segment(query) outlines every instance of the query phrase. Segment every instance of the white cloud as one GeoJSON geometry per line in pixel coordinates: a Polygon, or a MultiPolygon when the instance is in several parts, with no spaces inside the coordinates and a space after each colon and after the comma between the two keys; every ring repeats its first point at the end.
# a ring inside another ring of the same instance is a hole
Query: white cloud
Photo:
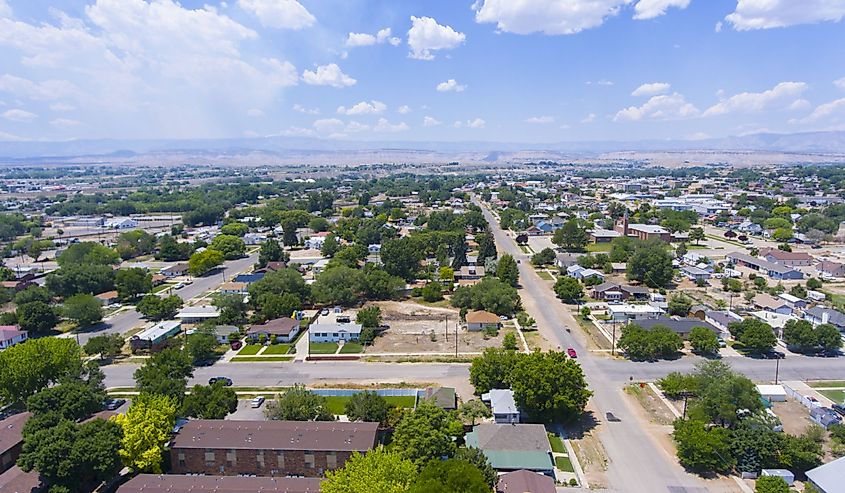
{"type": "Polygon", "coordinates": [[[710,107],[704,112],[704,116],[716,116],[731,113],[746,113],[777,109],[786,109],[795,104],[799,97],[807,88],[807,84],[803,82],[781,82],[773,88],[760,93],[743,92],[730,97],[710,107]]]}
{"type": "Polygon", "coordinates": [[[21,97],[37,100],[53,100],[78,95],[80,91],[75,85],[68,81],[64,80],[46,80],[42,82],[36,82],[23,78],[4,73],[0,78],[0,92],[6,92],[21,97]]]}
{"type": "Polygon", "coordinates": [[[737,5],[734,12],[726,16],[726,20],[730,22],[736,30],[740,31],[784,27],[803,24],[811,24],[828,21],[839,22],[845,15],[845,0],[737,0],[737,5]]]}
{"type": "Polygon", "coordinates": [[[466,89],[466,85],[462,85],[458,83],[455,79],[448,79],[447,81],[439,83],[436,87],[436,90],[440,92],[461,92],[466,89]]]}
{"type": "Polygon", "coordinates": [[[377,124],[373,127],[376,132],[397,132],[406,131],[411,128],[404,122],[402,122],[395,124],[390,123],[387,119],[383,118],[379,118],[377,124]]]}
{"type": "Polygon", "coordinates": [[[335,118],[330,118],[326,119],[319,119],[314,121],[312,125],[316,130],[322,133],[334,132],[339,131],[345,127],[344,123],[342,120],[335,118]]]}
{"type": "Polygon", "coordinates": [[[343,72],[337,64],[332,63],[330,64],[317,67],[316,71],[305,70],[302,75],[303,80],[310,85],[326,85],[340,88],[354,85],[357,81],[343,72]]]}
{"type": "Polygon", "coordinates": [[[397,109],[397,113],[402,114],[407,114],[411,112],[412,111],[410,107],[407,105],[402,105],[397,109]]]}
{"type": "Polygon", "coordinates": [[[238,4],[240,8],[256,16],[262,25],[266,27],[298,30],[303,28],[312,26],[316,21],[315,17],[302,5],[297,0],[238,0],[238,4]]]}
{"type": "Polygon", "coordinates": [[[69,104],[58,102],[60,103],[55,103],[50,105],[50,110],[58,112],[67,112],[76,110],[75,106],[69,104]]]}
{"type": "Polygon", "coordinates": [[[805,118],[790,120],[790,123],[800,123],[804,124],[817,122],[830,119],[833,117],[845,116],[845,98],[842,98],[819,105],[812,113],[805,118]]]}
{"type": "Polygon", "coordinates": [[[311,129],[293,126],[288,129],[281,132],[280,131],[280,135],[290,137],[311,137],[316,135],[314,131],[311,129]]]}
{"type": "Polygon", "coordinates": [[[834,85],[843,90],[845,90],[845,77],[843,77],[839,79],[835,81],[834,80],[834,85]]]}
{"type": "Polygon", "coordinates": [[[434,118],[429,116],[425,116],[423,120],[423,126],[426,127],[431,127],[438,126],[442,124],[442,122],[434,118]]]}
{"type": "Polygon", "coordinates": [[[375,114],[381,113],[387,109],[387,106],[382,102],[373,100],[370,102],[362,101],[348,108],[341,106],[337,108],[337,113],[341,114],[350,115],[375,114]]]}
{"type": "Polygon", "coordinates": [[[598,116],[594,113],[591,113],[581,120],[581,123],[592,123],[596,120],[596,116],[598,116]]]}
{"type": "Polygon", "coordinates": [[[608,80],[602,79],[597,82],[598,85],[605,86],[613,86],[614,84],[613,82],[608,80]]]}
{"type": "Polygon", "coordinates": [[[0,132],[0,141],[24,141],[31,140],[26,138],[16,135],[1,131],[0,132]]]}
{"type": "Polygon", "coordinates": [[[616,15],[622,5],[628,4],[633,0],[559,0],[555,1],[543,0],[478,0],[474,6],[476,13],[476,21],[480,23],[496,23],[498,31],[520,34],[529,34],[539,32],[550,35],[572,34],[601,25],[607,17],[616,15]]]}
{"type": "Polygon", "coordinates": [[[468,120],[465,125],[470,128],[485,128],[486,124],[486,121],[480,118],[476,118],[472,120],[468,120]]]}
{"type": "Polygon", "coordinates": [[[360,123],[356,121],[350,121],[345,128],[344,132],[351,133],[355,133],[364,132],[370,130],[370,126],[365,124],[360,123]]]}
{"type": "Polygon", "coordinates": [[[699,110],[692,104],[686,101],[683,95],[676,93],[669,95],[659,95],[651,97],[647,102],[640,106],[631,106],[616,113],[613,120],[616,121],[636,121],[647,119],[669,120],[687,118],[693,117],[699,115],[699,110]]]}
{"type": "Polygon", "coordinates": [[[688,7],[690,0],[639,0],[635,6],[635,13],[633,19],[644,20],[650,19],[664,15],[671,6],[680,9],[684,9],[688,7]]]}
{"type": "Polygon", "coordinates": [[[544,115],[546,116],[535,116],[525,119],[525,123],[540,124],[546,124],[553,123],[556,119],[552,116],[544,115]]]}
{"type": "Polygon", "coordinates": [[[307,108],[298,103],[293,105],[292,109],[297,112],[300,113],[312,115],[318,115],[320,112],[319,108],[307,108]]]}
{"type": "Polygon", "coordinates": [[[57,118],[50,121],[50,124],[56,127],[63,128],[68,128],[77,126],[82,124],[80,121],[73,119],[61,118],[57,118]]]}
{"type": "Polygon", "coordinates": [[[696,132],[694,133],[686,136],[685,138],[688,140],[702,140],[709,139],[710,135],[704,132],[696,132]]]}
{"type": "Polygon", "coordinates": [[[421,60],[430,60],[434,59],[433,51],[447,49],[452,49],[458,46],[464,42],[466,38],[465,34],[456,31],[450,26],[438,24],[436,20],[430,17],[421,17],[411,16],[412,26],[407,33],[410,50],[409,57],[421,60]]]}
{"type": "Polygon", "coordinates": [[[247,115],[255,118],[262,117],[264,116],[264,112],[260,109],[256,108],[252,108],[247,111],[247,115]]]}
{"type": "Polygon", "coordinates": [[[641,85],[630,94],[635,97],[644,96],[651,96],[665,93],[669,91],[671,87],[670,83],[660,82],[653,83],[646,83],[641,85]]]}
{"type": "Polygon", "coordinates": [[[12,12],[11,8],[6,1],[7,0],[0,0],[0,17],[10,17],[12,16],[12,12]]]}
{"type": "Polygon", "coordinates": [[[719,33],[722,31],[723,27],[723,23],[720,21],[716,23],[714,27],[714,31],[717,33],[719,33]]]}
{"type": "Polygon", "coordinates": [[[401,39],[391,36],[391,28],[387,27],[378,31],[376,35],[365,33],[349,33],[346,42],[346,46],[351,47],[371,46],[377,44],[388,43],[394,46],[396,46],[401,43],[401,39]]]}
{"type": "Polygon", "coordinates": [[[37,114],[21,109],[11,109],[3,112],[1,116],[7,120],[15,122],[30,122],[37,118],[37,114]]]}

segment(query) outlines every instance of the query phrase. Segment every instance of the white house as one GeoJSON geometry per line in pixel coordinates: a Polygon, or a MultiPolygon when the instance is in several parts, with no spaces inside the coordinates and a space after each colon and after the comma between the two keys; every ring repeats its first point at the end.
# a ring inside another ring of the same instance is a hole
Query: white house
{"type": "Polygon", "coordinates": [[[612,321],[619,323],[627,323],[632,321],[656,318],[663,313],[663,310],[654,306],[647,304],[622,304],[618,305],[608,305],[607,309],[612,321]]]}
{"type": "Polygon", "coordinates": [[[482,394],[481,398],[483,402],[488,403],[491,407],[495,423],[502,424],[514,424],[520,422],[520,412],[515,402],[513,391],[509,389],[491,389],[490,392],[482,394]]]}
{"type": "Polygon", "coordinates": [[[104,227],[111,229],[130,229],[138,227],[138,221],[131,218],[125,217],[123,218],[114,218],[109,220],[105,222],[104,227]]]}
{"type": "Polygon", "coordinates": [[[362,325],[355,323],[315,323],[310,325],[309,330],[309,342],[329,342],[350,341],[355,341],[359,339],[362,328],[362,325]]]}
{"type": "Polygon", "coordinates": [[[8,326],[0,326],[0,349],[6,349],[19,343],[26,341],[28,337],[28,332],[19,328],[18,326],[14,325],[8,326]]]}
{"type": "Polygon", "coordinates": [[[220,314],[219,310],[213,306],[190,306],[182,309],[176,314],[176,318],[181,320],[182,323],[198,323],[209,319],[218,318],[220,314]]]}

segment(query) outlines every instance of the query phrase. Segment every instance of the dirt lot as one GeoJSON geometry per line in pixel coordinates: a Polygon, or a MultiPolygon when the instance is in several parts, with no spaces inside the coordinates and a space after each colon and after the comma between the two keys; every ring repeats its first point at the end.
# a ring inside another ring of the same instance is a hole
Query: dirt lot
{"type": "MultiPolygon", "coordinates": [[[[459,310],[445,306],[429,306],[410,301],[385,301],[372,303],[381,308],[382,323],[391,326],[379,336],[371,347],[367,348],[366,353],[370,354],[381,353],[455,353],[455,328],[459,321],[459,310]],[[449,330],[448,337],[445,332],[447,317],[449,330]]],[[[488,347],[500,347],[504,334],[515,330],[507,327],[500,330],[497,336],[488,336],[483,332],[468,332],[461,326],[458,330],[458,353],[477,353],[488,347]]]]}
{"type": "Polygon", "coordinates": [[[801,404],[793,400],[789,400],[785,402],[773,402],[772,409],[782,422],[784,428],[784,432],[793,435],[800,435],[804,433],[808,426],[816,424],[809,418],[809,410],[801,404]]]}

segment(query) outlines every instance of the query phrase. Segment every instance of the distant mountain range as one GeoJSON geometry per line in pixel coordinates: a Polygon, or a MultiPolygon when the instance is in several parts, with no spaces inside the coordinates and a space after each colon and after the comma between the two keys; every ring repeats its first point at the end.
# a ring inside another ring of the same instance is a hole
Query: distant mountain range
{"type": "Polygon", "coordinates": [[[545,151],[555,156],[569,154],[583,158],[610,152],[628,151],[641,152],[714,151],[764,152],[845,155],[845,131],[831,131],[787,134],[764,133],[733,137],[699,140],[584,141],[533,144],[509,142],[467,141],[353,141],[290,137],[172,140],[77,140],[57,142],[27,141],[0,142],[0,163],[7,164],[50,162],[71,162],[87,157],[106,162],[110,160],[121,161],[140,156],[177,154],[199,156],[211,154],[218,158],[226,156],[242,156],[256,153],[274,156],[298,155],[323,155],[347,152],[365,154],[381,153],[396,156],[419,153],[429,156],[434,154],[446,159],[451,155],[471,153],[484,155],[486,160],[493,161],[518,152],[541,154],[545,151]]]}

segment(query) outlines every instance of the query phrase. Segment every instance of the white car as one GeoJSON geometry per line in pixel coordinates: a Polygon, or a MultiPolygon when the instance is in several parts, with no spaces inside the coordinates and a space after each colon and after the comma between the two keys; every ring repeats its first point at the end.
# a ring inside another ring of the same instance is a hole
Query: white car
{"type": "Polygon", "coordinates": [[[263,404],[265,400],[265,396],[257,396],[251,400],[251,407],[254,408],[258,408],[263,404]]]}

